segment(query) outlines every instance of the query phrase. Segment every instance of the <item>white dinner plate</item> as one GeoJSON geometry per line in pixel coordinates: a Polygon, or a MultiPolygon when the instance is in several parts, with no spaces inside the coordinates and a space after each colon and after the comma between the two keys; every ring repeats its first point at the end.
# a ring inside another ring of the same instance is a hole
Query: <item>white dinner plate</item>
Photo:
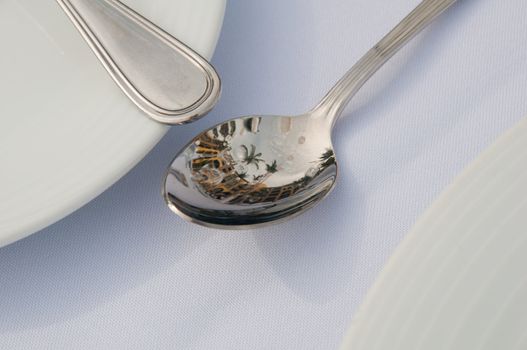
{"type": "Polygon", "coordinates": [[[342,349],[395,350],[427,349],[466,350],[527,349],[527,118],[515,128],[502,137],[476,160],[449,188],[426,213],[399,247],[370,292],[358,314],[344,343],[342,349]]]}
{"type": "MultiPolygon", "coordinates": [[[[84,41],[54,0],[39,1],[31,0],[2,0],[0,4],[0,40],[2,47],[0,58],[0,246],[13,242],[53,223],[85,204],[111,185],[142,159],[166,132],[168,128],[148,119],[129,101],[108,76],[84,41]]],[[[174,35],[207,58],[211,57],[221,28],[226,0],[126,0],[124,2],[174,35]]]]}

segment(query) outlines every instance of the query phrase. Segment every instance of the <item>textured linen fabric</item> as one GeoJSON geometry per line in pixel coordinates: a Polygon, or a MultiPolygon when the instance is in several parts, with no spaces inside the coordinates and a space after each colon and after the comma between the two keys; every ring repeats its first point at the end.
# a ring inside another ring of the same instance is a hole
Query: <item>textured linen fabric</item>
{"type": "Polygon", "coordinates": [[[228,5],[224,27],[213,62],[223,78],[224,90],[221,102],[209,116],[193,124],[173,128],[160,144],[131,172],[101,196],[71,216],[26,239],[0,249],[0,349],[336,349],[363,298],[385,262],[420,214],[458,173],[497,136],[527,115],[527,28],[524,23],[527,5],[523,0],[462,0],[401,52],[368,83],[347,108],[333,135],[340,173],[336,190],[320,205],[294,220],[264,229],[236,232],[226,232],[202,228],[185,222],[169,212],[160,195],[162,175],[173,156],[194,134],[227,118],[251,114],[298,114],[311,108],[333,84],[368,49],[417,4],[418,0],[288,0],[232,0],[228,5]]]}

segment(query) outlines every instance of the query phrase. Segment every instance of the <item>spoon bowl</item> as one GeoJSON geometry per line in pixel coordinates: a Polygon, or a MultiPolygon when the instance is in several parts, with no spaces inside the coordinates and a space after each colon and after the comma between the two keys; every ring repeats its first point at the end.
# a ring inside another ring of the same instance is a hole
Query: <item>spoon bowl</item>
{"type": "Polygon", "coordinates": [[[215,228],[240,228],[257,227],[270,222],[276,222],[301,213],[310,208],[327,195],[334,186],[337,174],[337,165],[330,137],[331,130],[325,120],[308,114],[294,117],[280,116],[255,116],[233,119],[217,125],[194,138],[172,162],[167,172],[164,187],[164,197],[171,209],[192,222],[215,228]]]}

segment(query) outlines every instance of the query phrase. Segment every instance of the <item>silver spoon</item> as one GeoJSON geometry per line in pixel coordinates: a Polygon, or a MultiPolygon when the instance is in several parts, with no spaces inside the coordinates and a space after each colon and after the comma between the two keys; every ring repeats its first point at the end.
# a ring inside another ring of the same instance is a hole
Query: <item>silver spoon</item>
{"type": "Polygon", "coordinates": [[[334,186],[337,175],[337,164],[331,141],[331,130],[347,103],[370,77],[406,43],[457,0],[424,0],[388,34],[356,63],[314,109],[305,114],[297,116],[255,116],[243,117],[224,122],[198,135],[174,159],[167,171],[163,190],[165,199],[170,209],[189,221],[209,227],[234,229],[255,227],[285,220],[301,213],[312,207],[325,197],[334,186]]]}
{"type": "Polygon", "coordinates": [[[131,101],[154,120],[167,124],[178,124],[190,122],[206,114],[217,102],[220,92],[220,79],[213,67],[203,58],[187,46],[118,0],[56,0],[74,24],[106,69],[109,74],[131,101]]]}

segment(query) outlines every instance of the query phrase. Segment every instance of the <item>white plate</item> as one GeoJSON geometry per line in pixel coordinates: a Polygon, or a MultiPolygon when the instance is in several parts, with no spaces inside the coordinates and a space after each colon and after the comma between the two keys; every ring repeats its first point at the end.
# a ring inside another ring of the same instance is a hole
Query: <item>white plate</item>
{"type": "MultiPolygon", "coordinates": [[[[109,77],[55,1],[5,0],[0,2],[0,40],[2,47],[0,58],[0,95],[3,99],[0,108],[0,247],[32,233],[62,218],[98,195],[132,168],[163,136],[167,128],[148,119],[126,98],[109,77]]],[[[127,4],[155,22],[210,59],[220,31],[226,0],[155,0],[126,0],[127,4]]]]}
{"type": "Polygon", "coordinates": [[[472,349],[527,349],[527,123],[527,119],[500,139],[460,176],[427,212],[400,246],[373,287],[356,317],[342,349],[387,349],[391,350],[428,349],[472,349]]]}

